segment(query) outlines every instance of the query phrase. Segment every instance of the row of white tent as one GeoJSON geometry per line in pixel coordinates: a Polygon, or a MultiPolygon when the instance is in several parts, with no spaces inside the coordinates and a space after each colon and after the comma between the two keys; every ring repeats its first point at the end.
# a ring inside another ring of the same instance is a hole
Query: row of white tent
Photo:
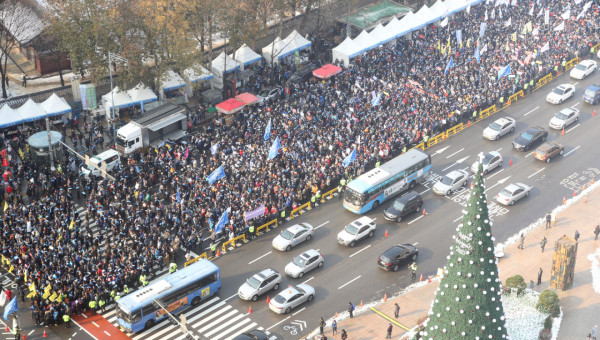
{"type": "Polygon", "coordinates": [[[295,29],[290,35],[283,39],[278,37],[270,44],[266,46],[262,50],[262,54],[265,59],[267,63],[278,63],[284,58],[298,51],[305,49],[310,48],[311,42],[298,33],[295,29]]]}
{"type": "Polygon", "coordinates": [[[410,10],[400,21],[395,17],[384,26],[380,22],[370,33],[364,30],[354,39],[348,37],[340,44],[332,50],[332,61],[338,60],[343,61],[345,65],[349,65],[349,60],[354,58],[369,50],[420,29],[430,24],[440,21],[446,17],[463,10],[470,6],[485,1],[483,0],[439,0],[429,8],[425,4],[420,10],[414,13],[410,10]]]}
{"type": "Polygon", "coordinates": [[[49,117],[57,116],[71,112],[71,107],[65,99],[53,93],[48,99],[40,103],[36,103],[32,99],[28,99],[23,105],[18,108],[12,108],[6,104],[0,108],[0,128],[4,128],[49,117]]]}

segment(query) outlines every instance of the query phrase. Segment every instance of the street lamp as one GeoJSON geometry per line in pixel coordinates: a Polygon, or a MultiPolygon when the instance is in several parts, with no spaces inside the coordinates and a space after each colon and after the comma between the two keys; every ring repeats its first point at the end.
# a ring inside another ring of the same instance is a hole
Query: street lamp
{"type": "Polygon", "coordinates": [[[114,121],[115,121],[115,113],[114,94],[113,88],[112,65],[112,60],[114,59],[121,62],[126,63],[129,61],[125,58],[124,58],[117,54],[110,52],[108,52],[109,72],[110,77],[111,93],[111,118],[113,130],[113,144],[116,145],[116,129],[114,121]]]}

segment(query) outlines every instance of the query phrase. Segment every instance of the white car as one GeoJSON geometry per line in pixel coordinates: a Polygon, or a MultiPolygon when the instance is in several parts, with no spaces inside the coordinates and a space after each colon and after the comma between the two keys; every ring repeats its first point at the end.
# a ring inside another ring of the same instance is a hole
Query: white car
{"type": "Polygon", "coordinates": [[[310,249],[301,254],[294,258],[291,262],[286,265],[285,269],[285,273],[290,276],[294,278],[300,278],[304,276],[304,274],[316,268],[321,268],[324,264],[324,256],[314,249],[310,249]]]}
{"type": "Polygon", "coordinates": [[[514,203],[524,197],[529,196],[532,187],[526,185],[522,183],[516,183],[514,184],[510,184],[506,187],[497,195],[496,200],[499,203],[505,205],[514,205],[514,203]]]}
{"type": "Polygon", "coordinates": [[[565,108],[556,113],[554,117],[549,121],[549,127],[557,130],[561,130],[567,126],[573,123],[578,121],[580,114],[580,110],[573,108],[565,108]]]}
{"type": "Polygon", "coordinates": [[[266,88],[262,90],[256,95],[259,100],[258,103],[268,102],[272,100],[277,99],[281,90],[281,86],[277,85],[275,87],[271,88],[266,88]]]}
{"type": "Polygon", "coordinates": [[[552,104],[560,104],[566,100],[574,95],[575,91],[575,86],[571,84],[562,84],[557,87],[550,92],[546,97],[546,101],[552,104]]]}
{"type": "Polygon", "coordinates": [[[467,185],[469,175],[467,171],[461,170],[454,170],[446,175],[433,186],[433,190],[436,194],[441,195],[449,195],[453,192],[457,191],[458,189],[467,185]]]}
{"type": "Polygon", "coordinates": [[[282,279],[281,275],[276,271],[270,268],[267,268],[249,278],[238,290],[238,296],[244,300],[248,300],[257,301],[259,296],[269,291],[278,289],[282,279]]]}
{"type": "MultiPolygon", "coordinates": [[[[483,174],[485,175],[489,172],[498,167],[502,167],[502,157],[500,153],[496,151],[492,151],[485,154],[482,162],[483,168],[483,174]]],[[[471,170],[474,174],[478,171],[479,161],[477,161],[472,164],[471,170]]]]}
{"type": "Polygon", "coordinates": [[[303,283],[295,286],[291,286],[281,292],[272,299],[270,300],[269,307],[272,311],[278,314],[286,314],[296,307],[307,301],[309,302],[313,300],[315,295],[315,290],[312,286],[303,283]]]}
{"type": "Polygon", "coordinates": [[[311,239],[315,229],[311,225],[307,223],[301,223],[292,226],[282,231],[278,236],[273,239],[272,244],[275,249],[282,251],[289,251],[295,246],[302,242],[307,241],[311,239]]]}
{"type": "Polygon", "coordinates": [[[357,244],[356,243],[364,238],[373,236],[376,229],[376,225],[374,220],[366,216],[364,216],[347,225],[337,236],[338,243],[348,246],[353,247],[357,244]]]}
{"type": "Polygon", "coordinates": [[[589,59],[588,60],[584,60],[582,61],[573,68],[570,73],[570,77],[581,80],[585,78],[594,72],[597,68],[597,62],[589,59]]]}
{"type": "Polygon", "coordinates": [[[508,117],[503,117],[505,118],[500,118],[495,121],[485,128],[483,132],[483,137],[489,140],[497,140],[502,136],[510,132],[514,131],[516,123],[515,119],[508,117]]]}

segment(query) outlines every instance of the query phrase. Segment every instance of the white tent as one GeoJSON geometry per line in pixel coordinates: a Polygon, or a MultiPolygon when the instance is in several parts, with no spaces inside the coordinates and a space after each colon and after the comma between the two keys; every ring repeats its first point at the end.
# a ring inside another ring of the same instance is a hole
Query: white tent
{"type": "Polygon", "coordinates": [[[48,116],[55,116],[65,114],[71,112],[72,108],[71,107],[64,98],[60,97],[54,93],[50,97],[43,102],[39,104],[44,110],[48,116]]]}
{"type": "Polygon", "coordinates": [[[354,42],[350,37],[347,37],[341,44],[332,49],[332,62],[335,62],[336,59],[344,62],[344,66],[348,66],[351,53],[357,50],[358,48],[354,42]]]}
{"type": "Polygon", "coordinates": [[[213,78],[213,74],[207,70],[207,69],[200,65],[196,65],[194,66],[189,68],[183,71],[184,75],[184,76],[188,78],[190,82],[195,83],[199,82],[200,81],[209,80],[213,78]]]}
{"type": "Polygon", "coordinates": [[[22,118],[25,122],[29,122],[34,121],[43,117],[46,117],[46,113],[43,107],[39,104],[35,102],[30,98],[22,106],[17,109],[17,111],[22,118]]]}
{"type": "Polygon", "coordinates": [[[305,38],[300,35],[296,30],[295,30],[283,40],[284,46],[283,52],[277,56],[280,59],[297,51],[305,49],[311,47],[311,42],[305,38]]]}
{"type": "Polygon", "coordinates": [[[432,12],[426,5],[425,5],[421,7],[421,8],[415,15],[421,24],[421,27],[426,26],[426,25],[434,22],[440,19],[441,15],[437,15],[432,12]]]}
{"type": "Polygon", "coordinates": [[[13,109],[8,105],[5,104],[0,110],[0,128],[4,128],[20,124],[24,122],[23,118],[20,115],[17,110],[13,109]]]}
{"type": "Polygon", "coordinates": [[[384,27],[385,29],[391,37],[396,38],[400,32],[401,28],[400,20],[399,20],[395,17],[393,17],[384,27]]]}
{"type": "Polygon", "coordinates": [[[222,78],[226,74],[234,71],[240,68],[240,64],[236,61],[229,57],[225,52],[221,52],[219,56],[212,61],[212,72],[216,75],[222,78]]]}
{"type": "MultiPolygon", "coordinates": [[[[452,14],[465,9],[468,5],[468,1],[466,0],[446,0],[448,7],[448,14],[452,14]]],[[[480,1],[472,1],[472,6],[480,1]]]]}
{"type": "Polygon", "coordinates": [[[186,86],[186,83],[182,77],[178,74],[171,70],[169,70],[163,74],[160,80],[161,84],[160,91],[171,91],[179,89],[186,86]]]}
{"type": "Polygon", "coordinates": [[[448,3],[452,1],[453,0],[446,0],[446,2],[441,1],[443,0],[438,0],[435,4],[430,7],[430,11],[436,15],[443,17],[449,14],[449,10],[447,2],[448,3]]]}
{"type": "Polygon", "coordinates": [[[416,30],[421,28],[426,25],[420,20],[419,20],[418,16],[411,11],[410,10],[400,21],[400,23],[405,31],[401,33],[403,35],[412,31],[416,30]]]}
{"type": "Polygon", "coordinates": [[[262,54],[266,61],[266,62],[270,63],[272,62],[276,64],[279,60],[278,56],[282,53],[285,47],[285,43],[282,41],[280,37],[276,37],[274,41],[270,44],[266,46],[262,49],[262,54]]]}
{"type": "Polygon", "coordinates": [[[362,53],[371,49],[377,46],[379,42],[374,40],[372,36],[365,30],[363,30],[354,40],[355,45],[356,43],[357,50],[353,51],[352,55],[351,53],[351,58],[362,53]]]}
{"type": "Polygon", "coordinates": [[[120,90],[120,89],[117,85],[113,90],[106,94],[102,96],[103,106],[104,104],[105,109],[111,109],[112,107],[119,108],[124,108],[128,107],[133,106],[133,101],[130,96],[126,93],[120,90]],[[114,104],[112,103],[114,98],[114,104]]]}
{"type": "Polygon", "coordinates": [[[257,53],[245,44],[243,44],[233,55],[229,55],[232,59],[234,55],[235,57],[234,59],[241,64],[242,69],[249,65],[262,61],[262,56],[257,53]]]}
{"type": "Polygon", "coordinates": [[[395,38],[395,34],[387,29],[380,23],[369,33],[372,36],[373,40],[380,44],[386,43],[395,38]]]}
{"type": "Polygon", "coordinates": [[[134,105],[140,105],[143,113],[143,104],[154,101],[158,100],[157,95],[150,89],[140,82],[138,85],[131,89],[127,91],[127,93],[131,99],[134,105]]]}

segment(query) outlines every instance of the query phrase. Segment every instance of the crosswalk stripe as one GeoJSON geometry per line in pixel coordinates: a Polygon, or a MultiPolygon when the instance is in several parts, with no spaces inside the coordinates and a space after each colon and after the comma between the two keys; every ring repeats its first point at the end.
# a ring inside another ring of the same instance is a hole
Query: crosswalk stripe
{"type": "Polygon", "coordinates": [[[143,339],[147,340],[151,340],[156,338],[167,332],[172,331],[179,328],[177,327],[179,326],[168,325],[170,326],[166,327],[160,331],[152,334],[152,335],[146,338],[143,339]]]}
{"type": "MultiPolygon", "coordinates": [[[[228,309],[231,309],[231,306],[227,305],[227,309],[227,313],[222,317],[218,318],[212,322],[197,330],[201,333],[203,333],[210,329],[221,322],[223,318],[227,319],[229,317],[239,312],[237,310],[233,309],[229,311],[228,309]]],[[[217,314],[221,314],[222,312],[226,310],[224,307],[222,310],[216,312],[208,318],[209,320],[214,318],[217,314]]],[[[198,328],[198,324],[201,324],[205,322],[205,320],[202,321],[194,325],[194,328],[198,328]]]]}
{"type": "MultiPolygon", "coordinates": [[[[104,317],[111,323],[115,325],[118,325],[117,317],[116,316],[112,316],[114,317],[108,318],[104,317]]],[[[116,327],[119,328],[119,326],[116,327]]]]}
{"type": "MultiPolygon", "coordinates": [[[[214,328],[205,334],[204,335],[212,338],[211,336],[220,331],[224,328],[240,319],[244,317],[244,315],[240,313],[237,316],[231,317],[226,318],[227,321],[224,322],[218,326],[214,328]]],[[[219,338],[221,337],[215,336],[215,338],[219,338]]]]}
{"type": "MultiPolygon", "coordinates": [[[[231,327],[220,333],[216,335],[208,337],[211,339],[223,339],[225,336],[233,331],[235,335],[238,335],[242,333],[236,330],[235,329],[239,327],[243,327],[245,323],[251,322],[250,318],[245,318],[236,324],[235,327],[231,327]]],[[[208,336],[208,332],[206,335],[208,336]]],[[[243,313],[242,316],[244,316],[243,313]]]]}
{"type": "Polygon", "coordinates": [[[257,326],[257,324],[253,322],[253,323],[242,329],[237,333],[233,335],[232,335],[225,339],[226,340],[231,340],[236,336],[239,334],[241,334],[250,330],[257,326]]]}
{"type": "MultiPolygon", "coordinates": [[[[116,314],[116,309],[114,309],[110,311],[105,313],[106,314],[102,314],[103,317],[107,319],[111,317],[114,314],[116,314]]],[[[107,309],[109,309],[108,307],[107,309]]]]}
{"type": "Polygon", "coordinates": [[[217,304],[196,315],[195,315],[192,317],[187,319],[188,326],[189,325],[191,325],[191,323],[209,313],[216,309],[225,305],[227,304],[223,301],[222,301],[217,304]]]}

